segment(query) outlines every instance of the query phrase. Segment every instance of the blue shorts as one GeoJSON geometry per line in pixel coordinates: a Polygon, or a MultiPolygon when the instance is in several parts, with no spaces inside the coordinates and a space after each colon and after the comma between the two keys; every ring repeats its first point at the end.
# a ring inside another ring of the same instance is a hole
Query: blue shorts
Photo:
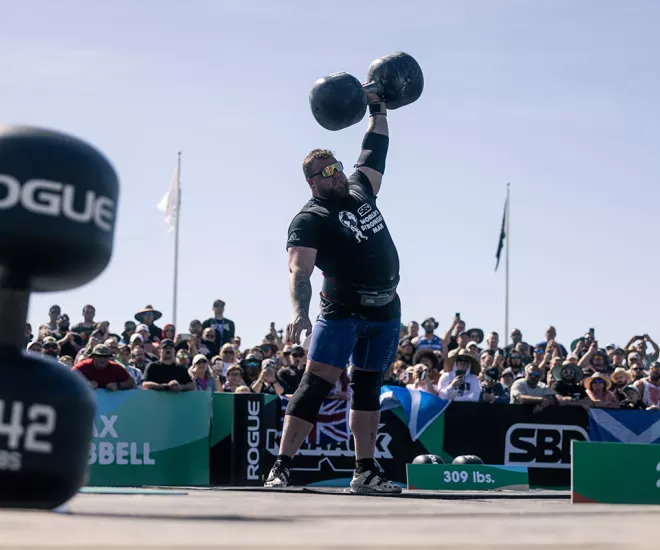
{"type": "Polygon", "coordinates": [[[347,367],[350,359],[350,364],[361,369],[385,372],[393,361],[398,347],[400,331],[400,318],[384,322],[350,318],[338,320],[329,320],[319,316],[313,328],[308,356],[311,360],[343,369],[347,367]]]}

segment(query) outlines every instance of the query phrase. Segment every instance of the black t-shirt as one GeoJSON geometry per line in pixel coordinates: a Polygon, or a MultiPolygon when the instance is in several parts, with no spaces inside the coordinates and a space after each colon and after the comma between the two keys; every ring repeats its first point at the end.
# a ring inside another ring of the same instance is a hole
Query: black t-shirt
{"type": "MultiPolygon", "coordinates": [[[[329,200],[312,197],[294,218],[288,229],[287,249],[296,245],[317,249],[316,266],[322,271],[324,276],[334,280],[339,284],[348,285],[367,290],[375,291],[389,289],[399,283],[399,258],[397,250],[383,217],[376,204],[376,196],[367,177],[361,171],[356,171],[348,178],[349,196],[338,200],[329,200]]],[[[400,316],[400,300],[398,295],[388,305],[376,307],[351,307],[343,303],[331,301],[321,295],[321,314],[328,319],[341,319],[352,315],[375,321],[386,321],[400,316]]]]}
{"type": "Polygon", "coordinates": [[[214,318],[209,318],[202,323],[203,328],[213,328],[216,332],[216,344],[220,347],[226,343],[230,343],[235,336],[235,325],[232,320],[224,318],[221,321],[214,318]]]}
{"type": "Polygon", "coordinates": [[[174,364],[165,364],[160,361],[154,361],[147,366],[144,372],[143,382],[144,381],[154,382],[160,384],[166,384],[173,380],[177,380],[182,385],[188,384],[192,381],[189,375],[186,367],[174,364]]]}
{"type": "Polygon", "coordinates": [[[79,323],[70,328],[70,331],[79,334],[81,338],[83,343],[86,344],[95,328],[95,324],[89,327],[85,327],[83,323],[79,323]]]}
{"type": "Polygon", "coordinates": [[[570,397],[579,400],[587,397],[586,391],[584,387],[578,384],[568,384],[563,381],[558,381],[553,384],[552,388],[554,392],[558,395],[565,397],[570,397]]]}

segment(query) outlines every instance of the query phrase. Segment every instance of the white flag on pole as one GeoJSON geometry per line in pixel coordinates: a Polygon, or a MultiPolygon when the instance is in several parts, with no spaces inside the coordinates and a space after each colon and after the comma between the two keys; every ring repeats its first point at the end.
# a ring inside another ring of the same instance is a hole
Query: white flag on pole
{"type": "Polygon", "coordinates": [[[175,229],[178,212],[179,196],[179,178],[178,167],[175,171],[170,187],[157,206],[158,209],[165,214],[164,220],[168,227],[167,233],[171,233],[175,229]]]}

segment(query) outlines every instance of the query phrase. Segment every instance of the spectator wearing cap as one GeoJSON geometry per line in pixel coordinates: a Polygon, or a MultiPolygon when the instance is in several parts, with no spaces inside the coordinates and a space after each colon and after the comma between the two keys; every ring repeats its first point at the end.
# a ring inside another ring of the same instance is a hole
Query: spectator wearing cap
{"type": "MultiPolygon", "coordinates": [[[[511,368],[505,368],[502,372],[500,378],[500,382],[507,392],[510,398],[510,390],[516,376],[511,368]]],[[[524,378],[524,372],[523,375],[524,378]]]]}
{"type": "Polygon", "coordinates": [[[532,364],[525,366],[525,378],[514,381],[511,388],[511,403],[515,404],[534,405],[534,412],[541,412],[545,407],[556,405],[557,401],[553,391],[545,383],[541,381],[542,373],[541,369],[537,365],[532,364]]]}
{"type": "Polygon", "coordinates": [[[491,367],[493,364],[494,357],[490,354],[489,350],[485,349],[480,353],[479,360],[481,369],[483,370],[491,367]]]}
{"type": "Polygon", "coordinates": [[[136,335],[140,337],[144,350],[147,355],[157,356],[157,349],[152,340],[152,334],[149,327],[145,324],[140,324],[136,326],[136,331],[132,338],[135,338],[136,335]]]}
{"type": "Polygon", "coordinates": [[[424,330],[424,334],[420,335],[412,340],[413,345],[415,346],[416,350],[427,349],[441,351],[443,350],[443,344],[441,339],[434,332],[438,327],[439,325],[433,317],[429,317],[423,321],[422,326],[424,330]]]}
{"type": "Polygon", "coordinates": [[[655,362],[650,367],[648,376],[636,381],[634,384],[638,391],[640,401],[646,406],[648,410],[658,410],[660,407],[660,363],[655,362]]]}
{"type": "Polygon", "coordinates": [[[169,391],[176,392],[194,390],[194,385],[186,368],[176,364],[175,359],[175,346],[172,340],[166,339],[161,341],[159,351],[161,360],[152,362],[145,369],[143,381],[143,388],[146,390],[169,391]]]}
{"type": "Polygon", "coordinates": [[[637,388],[633,385],[629,385],[624,388],[623,391],[626,397],[620,404],[621,408],[625,409],[638,410],[646,410],[646,406],[639,398],[639,393],[637,388]]]}
{"type": "Polygon", "coordinates": [[[478,346],[476,342],[469,340],[465,348],[467,352],[471,355],[476,359],[479,360],[479,355],[480,351],[478,346]]]}
{"type": "Polygon", "coordinates": [[[227,379],[223,386],[223,391],[226,392],[232,393],[236,392],[239,387],[243,386],[247,388],[248,392],[250,391],[248,387],[243,379],[244,373],[242,368],[238,365],[233,365],[228,368],[227,373],[227,379]]]}
{"type": "Polygon", "coordinates": [[[136,387],[135,382],[124,368],[116,362],[111,360],[113,356],[108,347],[102,344],[98,344],[93,348],[90,359],[87,359],[73,366],[71,370],[80,374],[86,378],[93,389],[105,389],[109,391],[134,389],[136,387]]]}
{"type": "Polygon", "coordinates": [[[498,381],[499,375],[499,369],[496,367],[491,367],[482,371],[481,394],[481,401],[488,403],[497,403],[508,404],[510,400],[509,391],[498,381]]]}
{"type": "Polygon", "coordinates": [[[660,349],[656,343],[652,340],[648,334],[643,334],[645,335],[634,336],[630,339],[625,349],[637,351],[641,356],[643,365],[647,370],[651,364],[658,360],[660,356],[660,349]],[[647,354],[647,344],[650,344],[653,349],[653,353],[647,354]]]}
{"type": "Polygon", "coordinates": [[[404,362],[408,365],[413,365],[413,357],[416,350],[409,337],[405,337],[400,340],[396,355],[396,359],[404,362]]]}
{"type": "Polygon", "coordinates": [[[131,337],[135,334],[136,328],[137,326],[135,322],[131,320],[124,322],[124,329],[121,335],[120,344],[130,345],[131,341],[131,337]]]}
{"type": "Polygon", "coordinates": [[[42,352],[44,356],[48,356],[52,358],[57,360],[59,353],[59,346],[57,340],[52,336],[48,336],[42,339],[42,352]]]}
{"type": "Polygon", "coordinates": [[[96,326],[94,319],[96,311],[93,305],[85,305],[82,311],[83,321],[71,327],[71,331],[79,334],[84,345],[86,345],[93,331],[95,330],[96,326]]]}
{"type": "Polygon", "coordinates": [[[618,347],[611,351],[611,353],[608,349],[608,355],[610,359],[611,365],[615,368],[619,367],[626,368],[625,361],[625,353],[623,349],[618,347]]]}
{"type": "Polygon", "coordinates": [[[620,402],[624,401],[627,397],[624,392],[625,387],[629,386],[633,381],[629,372],[624,367],[617,367],[611,375],[610,378],[612,382],[612,391],[619,401],[620,402]]]}
{"type": "Polygon", "coordinates": [[[262,362],[261,369],[256,380],[251,384],[250,388],[252,392],[257,393],[283,395],[285,392],[276,375],[277,371],[277,363],[272,359],[264,359],[262,362]]]}
{"type": "Polygon", "coordinates": [[[610,390],[612,386],[611,378],[600,372],[594,372],[589,378],[585,379],[584,384],[588,396],[591,400],[594,408],[620,408],[619,401],[610,390]]]}
{"type": "Polygon", "coordinates": [[[80,350],[76,356],[75,361],[76,364],[86,359],[90,358],[93,350],[96,345],[102,344],[104,340],[102,331],[94,330],[89,336],[86,345],[80,350]]]}
{"type": "Polygon", "coordinates": [[[227,343],[232,343],[232,341],[235,336],[235,325],[233,321],[224,317],[225,303],[223,300],[218,299],[213,302],[212,308],[214,316],[204,321],[203,328],[213,328],[216,332],[216,342],[219,347],[227,343]]]}
{"type": "Polygon", "coordinates": [[[216,392],[222,392],[222,386],[213,373],[210,367],[208,358],[203,354],[197,354],[193,359],[192,364],[189,369],[188,373],[193,381],[194,391],[206,391],[211,393],[216,392]]]}
{"type": "Polygon", "coordinates": [[[451,352],[445,362],[444,367],[445,371],[440,378],[438,388],[438,393],[439,397],[453,401],[468,401],[475,402],[479,401],[481,393],[481,387],[478,376],[480,369],[479,361],[466,350],[462,349],[458,349],[451,352]]]}
{"type": "Polygon", "coordinates": [[[191,359],[190,356],[186,350],[178,350],[176,353],[176,358],[175,360],[176,364],[185,368],[188,369],[191,363],[191,359]]]}
{"type": "Polygon", "coordinates": [[[582,378],[582,370],[578,366],[568,362],[564,362],[554,366],[551,373],[552,379],[556,381],[552,384],[552,390],[555,394],[559,405],[566,406],[581,406],[586,410],[591,406],[591,402],[584,387],[579,383],[582,378]]]}
{"type": "Polygon", "coordinates": [[[146,325],[150,336],[149,341],[154,342],[160,342],[163,332],[161,328],[155,325],[155,322],[162,317],[162,313],[154,309],[152,305],[148,305],[134,315],[134,318],[142,325],[146,325]]]}

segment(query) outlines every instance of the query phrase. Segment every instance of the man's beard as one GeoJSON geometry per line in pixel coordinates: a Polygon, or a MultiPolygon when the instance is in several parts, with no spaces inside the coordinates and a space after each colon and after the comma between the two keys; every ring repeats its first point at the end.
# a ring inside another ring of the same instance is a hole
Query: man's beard
{"type": "Polygon", "coordinates": [[[348,182],[344,182],[343,184],[333,185],[330,189],[324,190],[318,189],[318,192],[321,198],[329,200],[336,200],[345,198],[349,196],[348,182]]]}

